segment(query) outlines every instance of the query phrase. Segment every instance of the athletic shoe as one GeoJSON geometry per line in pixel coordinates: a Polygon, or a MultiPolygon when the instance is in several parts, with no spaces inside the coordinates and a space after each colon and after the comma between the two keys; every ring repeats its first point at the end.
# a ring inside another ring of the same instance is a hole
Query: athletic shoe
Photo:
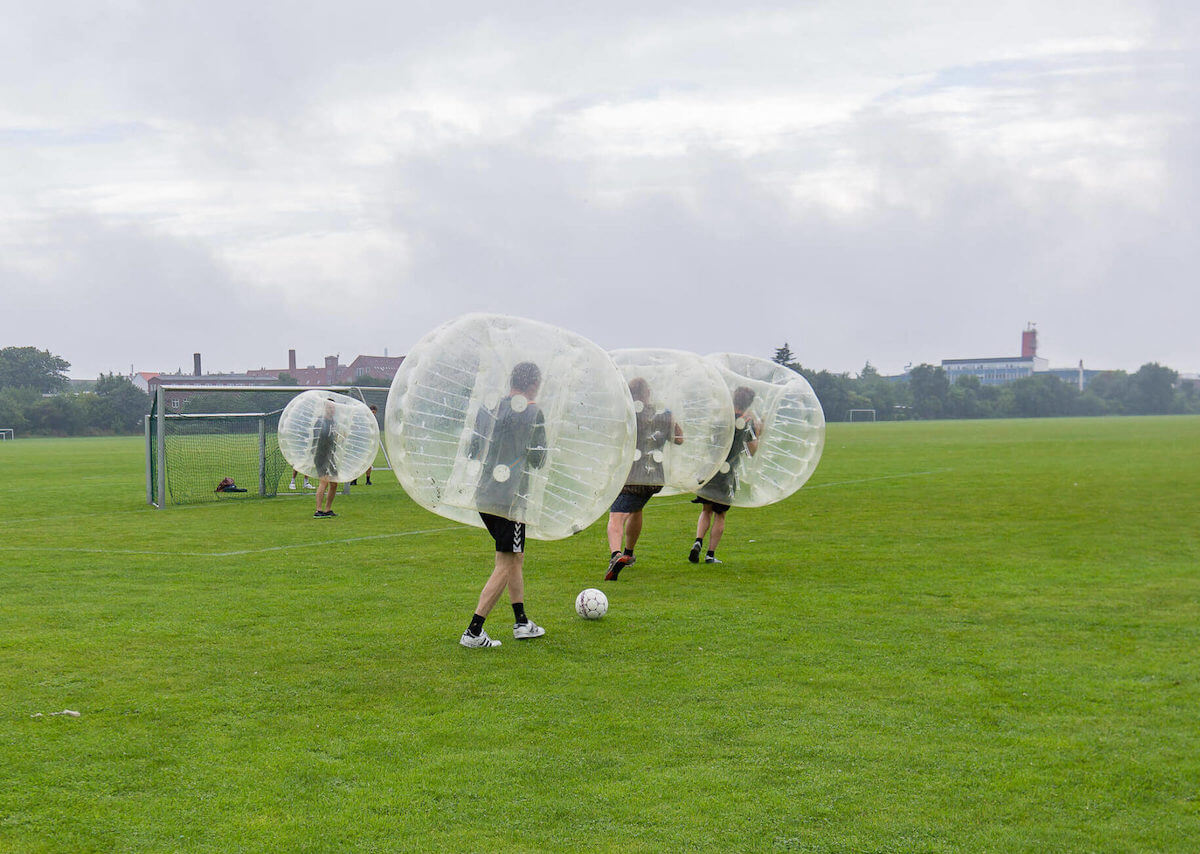
{"type": "Polygon", "coordinates": [[[481,631],[478,636],[474,636],[465,630],[460,639],[460,645],[470,648],[480,648],[497,647],[502,645],[500,641],[491,639],[485,631],[481,631]]]}
{"type": "Polygon", "coordinates": [[[291,481],[289,485],[289,489],[293,491],[297,489],[297,487],[294,481],[291,481]]]}
{"type": "Polygon", "coordinates": [[[703,563],[710,564],[721,564],[724,562],[712,555],[706,555],[703,563]]]}
{"type": "Polygon", "coordinates": [[[313,515],[314,518],[324,518],[328,515],[323,511],[316,511],[313,515]]]}
{"type": "Polygon", "coordinates": [[[693,545],[688,556],[688,560],[693,563],[699,563],[702,546],[700,542],[693,543],[693,545]]]}
{"type": "Polygon", "coordinates": [[[303,484],[303,489],[316,489],[318,485],[313,484],[306,480],[305,480],[303,484]]]}
{"type": "Polygon", "coordinates": [[[336,517],[338,514],[330,510],[331,511],[325,511],[324,514],[327,517],[336,517]]]}
{"type": "Polygon", "coordinates": [[[539,637],[545,634],[545,630],[530,620],[525,623],[520,623],[514,624],[513,631],[513,635],[515,639],[527,639],[539,637]]]}
{"type": "Polygon", "coordinates": [[[604,580],[609,581],[613,581],[617,580],[621,570],[633,562],[630,556],[619,553],[611,557],[604,580]]]}
{"type": "Polygon", "coordinates": [[[350,485],[358,485],[358,481],[359,480],[355,479],[350,482],[350,485]]]}
{"type": "Polygon", "coordinates": [[[366,480],[366,485],[372,485],[372,482],[369,477],[366,480]]]}

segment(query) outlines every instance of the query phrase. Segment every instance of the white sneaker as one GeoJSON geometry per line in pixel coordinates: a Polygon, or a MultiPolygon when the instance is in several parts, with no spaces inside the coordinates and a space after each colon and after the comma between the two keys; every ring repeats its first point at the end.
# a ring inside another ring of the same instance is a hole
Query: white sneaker
{"type": "Polygon", "coordinates": [[[465,630],[460,640],[460,644],[465,647],[472,648],[480,648],[497,647],[501,645],[501,641],[491,639],[485,631],[481,631],[478,636],[472,636],[465,630]]]}
{"type": "Polygon", "coordinates": [[[308,489],[316,489],[316,484],[312,484],[306,479],[303,484],[303,488],[308,489]]]}
{"type": "Polygon", "coordinates": [[[294,481],[295,480],[291,481],[289,485],[289,489],[293,491],[297,489],[297,487],[294,481]]]}
{"type": "Polygon", "coordinates": [[[721,564],[724,562],[713,556],[709,556],[705,555],[704,563],[709,564],[721,564]]]}
{"type": "Polygon", "coordinates": [[[514,624],[513,631],[513,635],[515,639],[527,639],[539,637],[545,635],[545,629],[539,626],[532,621],[514,624]]]}

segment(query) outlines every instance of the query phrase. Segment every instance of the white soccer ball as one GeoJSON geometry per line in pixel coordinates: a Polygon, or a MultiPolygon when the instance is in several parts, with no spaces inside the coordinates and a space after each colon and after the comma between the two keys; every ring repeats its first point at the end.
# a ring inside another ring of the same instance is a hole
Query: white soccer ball
{"type": "Polygon", "coordinates": [[[608,601],[606,596],[600,589],[588,588],[580,592],[575,601],[575,607],[578,614],[585,619],[598,619],[604,616],[608,610],[608,601]]]}

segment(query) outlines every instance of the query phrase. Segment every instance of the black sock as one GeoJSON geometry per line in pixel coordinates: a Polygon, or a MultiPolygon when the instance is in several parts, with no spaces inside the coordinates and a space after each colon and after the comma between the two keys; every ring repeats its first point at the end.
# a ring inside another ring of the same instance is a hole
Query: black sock
{"type": "Polygon", "coordinates": [[[482,631],[485,617],[481,616],[478,614],[474,614],[467,630],[468,634],[478,637],[482,631]]]}
{"type": "Polygon", "coordinates": [[[529,622],[524,610],[523,603],[520,602],[512,604],[516,624],[523,624],[529,622]]]}
{"type": "Polygon", "coordinates": [[[624,556],[632,556],[633,554],[633,549],[631,548],[625,548],[623,552],[624,556]]]}
{"type": "Polygon", "coordinates": [[[613,558],[617,557],[620,552],[618,551],[612,551],[610,555],[610,560],[613,558]]]}
{"type": "Polygon", "coordinates": [[[707,557],[714,557],[715,555],[715,550],[711,549],[710,549],[706,552],[707,557]]]}

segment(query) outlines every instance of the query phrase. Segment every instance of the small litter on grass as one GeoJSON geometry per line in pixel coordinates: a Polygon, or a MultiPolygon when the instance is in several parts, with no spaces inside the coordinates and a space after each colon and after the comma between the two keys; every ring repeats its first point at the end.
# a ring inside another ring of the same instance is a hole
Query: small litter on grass
{"type": "Polygon", "coordinates": [[[67,709],[62,710],[64,711],[51,713],[51,716],[61,716],[80,717],[81,712],[67,709]]]}

